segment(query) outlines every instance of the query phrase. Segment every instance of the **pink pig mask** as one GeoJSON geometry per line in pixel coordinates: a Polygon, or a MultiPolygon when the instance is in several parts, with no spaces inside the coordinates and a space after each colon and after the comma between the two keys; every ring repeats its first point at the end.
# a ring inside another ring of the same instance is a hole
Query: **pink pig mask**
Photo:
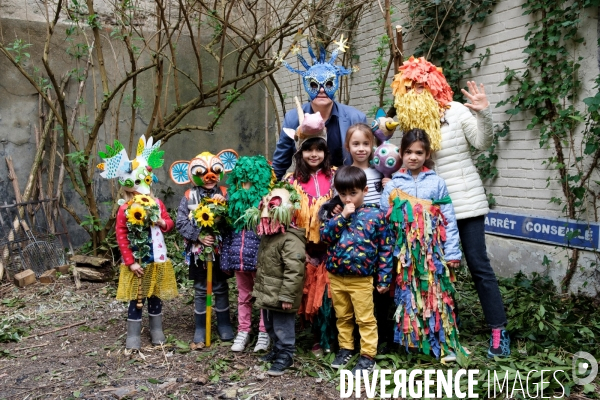
{"type": "Polygon", "coordinates": [[[304,119],[301,126],[301,130],[304,135],[309,136],[315,136],[322,132],[325,127],[325,123],[319,111],[315,113],[311,114],[308,113],[304,114],[304,119]]]}

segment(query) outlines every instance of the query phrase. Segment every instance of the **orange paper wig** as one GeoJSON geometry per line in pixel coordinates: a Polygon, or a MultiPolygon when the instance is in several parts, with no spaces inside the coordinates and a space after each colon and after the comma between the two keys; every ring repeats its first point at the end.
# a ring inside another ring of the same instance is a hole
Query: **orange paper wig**
{"type": "Polygon", "coordinates": [[[425,84],[436,101],[443,107],[452,101],[453,92],[447,82],[442,72],[442,69],[425,60],[423,57],[416,58],[412,55],[409,60],[405,61],[399,69],[399,73],[395,75],[391,86],[392,86],[394,96],[406,94],[406,87],[411,87],[413,82],[425,84]]]}

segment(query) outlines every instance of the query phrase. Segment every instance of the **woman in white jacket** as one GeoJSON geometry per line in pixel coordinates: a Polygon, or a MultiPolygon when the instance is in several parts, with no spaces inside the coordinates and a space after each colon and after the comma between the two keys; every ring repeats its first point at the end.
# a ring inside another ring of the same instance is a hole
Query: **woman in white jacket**
{"type": "Polygon", "coordinates": [[[469,91],[461,90],[471,103],[462,104],[452,101],[452,92],[441,70],[422,58],[411,58],[400,69],[392,84],[398,120],[403,131],[415,128],[425,129],[430,137],[437,174],[445,180],[455,210],[460,239],[467,264],[474,281],[486,319],[492,330],[488,352],[489,357],[510,355],[510,338],[505,329],[507,320],[496,277],[487,254],[485,241],[484,218],[489,211],[488,204],[481,179],[472,161],[469,149],[469,144],[480,150],[486,149],[491,145],[493,137],[492,115],[483,85],[478,88],[475,82],[467,82],[469,91]],[[469,110],[476,112],[474,116],[469,110]]]}

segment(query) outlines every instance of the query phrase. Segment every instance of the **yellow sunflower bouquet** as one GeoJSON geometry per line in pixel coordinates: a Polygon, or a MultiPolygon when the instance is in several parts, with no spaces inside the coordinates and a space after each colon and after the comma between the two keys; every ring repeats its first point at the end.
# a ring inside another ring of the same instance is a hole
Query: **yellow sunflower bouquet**
{"type": "Polygon", "coordinates": [[[127,202],[127,207],[125,213],[127,220],[126,225],[128,229],[128,233],[127,237],[132,248],[133,255],[136,260],[141,260],[140,265],[143,267],[147,266],[144,260],[150,253],[151,238],[149,234],[149,228],[157,222],[160,218],[160,210],[158,205],[153,198],[147,195],[137,195],[127,202]]]}
{"type": "Polygon", "coordinates": [[[210,235],[215,237],[215,243],[211,246],[205,246],[198,255],[198,258],[204,261],[208,255],[219,252],[222,240],[221,231],[228,222],[228,214],[227,203],[221,200],[204,197],[198,205],[195,210],[190,213],[190,218],[196,222],[197,226],[201,228],[201,237],[205,237],[210,235]]]}

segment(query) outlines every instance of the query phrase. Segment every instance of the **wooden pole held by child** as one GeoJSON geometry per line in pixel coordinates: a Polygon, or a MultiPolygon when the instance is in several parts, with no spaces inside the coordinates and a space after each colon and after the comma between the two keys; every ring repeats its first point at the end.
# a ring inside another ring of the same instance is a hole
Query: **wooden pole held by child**
{"type": "Polygon", "coordinates": [[[213,263],[212,259],[206,260],[207,272],[207,276],[206,299],[206,333],[205,346],[209,347],[211,343],[211,323],[212,301],[212,269],[213,263]]]}

